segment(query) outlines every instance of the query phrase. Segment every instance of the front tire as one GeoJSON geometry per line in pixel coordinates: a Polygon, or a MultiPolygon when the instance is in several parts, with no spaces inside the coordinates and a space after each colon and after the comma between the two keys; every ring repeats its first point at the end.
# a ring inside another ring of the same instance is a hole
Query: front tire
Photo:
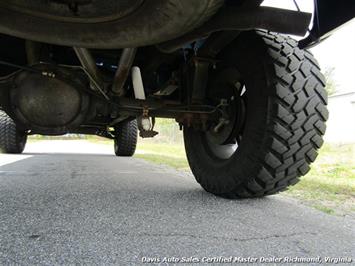
{"type": "Polygon", "coordinates": [[[137,120],[130,120],[132,121],[124,122],[122,123],[117,126],[115,130],[116,136],[114,140],[114,151],[116,155],[116,156],[131,157],[134,155],[136,149],[137,141],[137,120]]]}
{"type": "Polygon", "coordinates": [[[228,95],[235,106],[236,114],[233,120],[236,126],[228,132],[234,136],[221,140],[221,136],[215,136],[211,138],[211,133],[184,127],[185,147],[189,164],[196,179],[205,190],[219,196],[230,198],[243,198],[258,197],[274,194],[283,190],[299,181],[299,177],[305,175],[310,169],[310,164],[317,158],[317,150],[322,146],[328,112],[326,108],[327,98],[324,78],[315,59],[307,50],[300,50],[297,46],[297,42],[287,37],[262,31],[255,32],[245,32],[219,55],[220,63],[210,76],[208,89],[215,98],[219,93],[223,99],[228,95]],[[243,94],[235,88],[235,84],[245,89],[243,94]]]}
{"type": "Polygon", "coordinates": [[[27,134],[24,132],[20,131],[17,127],[15,123],[5,112],[0,110],[0,152],[3,153],[19,154],[22,153],[25,147],[27,140],[27,134]]]}

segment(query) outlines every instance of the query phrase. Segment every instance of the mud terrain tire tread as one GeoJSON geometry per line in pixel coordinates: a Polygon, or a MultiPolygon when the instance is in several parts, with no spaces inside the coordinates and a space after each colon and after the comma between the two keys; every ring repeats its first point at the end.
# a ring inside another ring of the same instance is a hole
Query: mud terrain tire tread
{"type": "Polygon", "coordinates": [[[4,111],[0,110],[0,152],[3,153],[7,153],[18,154],[23,152],[27,138],[23,139],[24,138],[18,131],[15,123],[4,111]]]}
{"type": "Polygon", "coordinates": [[[193,148],[195,144],[190,139],[191,130],[185,128],[184,135],[188,161],[197,180],[205,190],[217,195],[228,198],[249,198],[270,195],[286,190],[289,186],[298,183],[300,177],[308,173],[311,164],[318,155],[317,151],[322,145],[326,127],[325,123],[328,118],[327,103],[327,95],[325,89],[325,81],[317,62],[309,51],[299,49],[296,41],[288,37],[281,35],[264,31],[257,31],[256,33],[265,45],[266,56],[269,64],[273,69],[271,78],[272,82],[272,93],[268,94],[268,107],[266,111],[264,132],[260,132],[260,150],[255,150],[251,158],[245,158],[241,170],[245,177],[243,180],[234,180],[233,186],[228,185],[222,186],[218,180],[224,176],[233,173],[228,169],[212,176],[207,166],[201,163],[199,150],[193,148]]]}
{"type": "Polygon", "coordinates": [[[119,125],[116,129],[118,133],[114,141],[115,151],[116,156],[130,157],[134,155],[136,149],[137,141],[137,120],[131,120],[133,121],[126,122],[119,125]]]}

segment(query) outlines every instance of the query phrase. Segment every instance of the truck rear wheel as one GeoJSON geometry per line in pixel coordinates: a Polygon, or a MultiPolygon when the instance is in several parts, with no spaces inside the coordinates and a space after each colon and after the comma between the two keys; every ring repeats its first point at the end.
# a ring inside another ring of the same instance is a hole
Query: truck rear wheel
{"type": "Polygon", "coordinates": [[[22,153],[25,147],[27,140],[27,134],[24,132],[20,131],[17,127],[15,123],[5,112],[0,110],[0,152],[3,153],[8,153],[17,154],[22,153]]]}
{"type": "Polygon", "coordinates": [[[133,120],[126,122],[122,123],[116,127],[116,136],[114,140],[114,149],[116,156],[120,156],[129,157],[133,156],[135,152],[137,143],[137,120],[133,120]]]}
{"type": "Polygon", "coordinates": [[[317,150],[322,146],[328,112],[326,108],[327,98],[324,78],[315,59],[310,52],[297,48],[297,42],[290,38],[261,31],[244,33],[219,55],[220,62],[210,75],[208,93],[211,100],[217,102],[221,99],[229,99],[230,121],[217,132],[212,130],[207,132],[185,127],[184,132],[185,147],[189,164],[196,179],[206,191],[227,198],[240,198],[259,197],[277,193],[298,182],[300,177],[308,173],[311,163],[317,158],[317,150]]]}

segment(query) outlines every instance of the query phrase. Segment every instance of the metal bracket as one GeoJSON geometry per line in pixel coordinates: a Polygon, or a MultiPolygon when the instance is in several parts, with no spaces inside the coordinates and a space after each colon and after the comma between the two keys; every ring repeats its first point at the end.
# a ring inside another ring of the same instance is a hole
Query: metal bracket
{"type": "Polygon", "coordinates": [[[158,132],[153,130],[155,125],[155,118],[153,117],[154,118],[144,117],[142,116],[137,118],[138,124],[139,133],[140,137],[145,138],[152,138],[159,134],[158,132]]]}
{"type": "Polygon", "coordinates": [[[139,133],[140,137],[145,138],[152,138],[159,134],[157,133],[159,132],[154,131],[155,122],[155,118],[154,117],[150,118],[149,115],[149,108],[145,107],[144,107],[143,111],[143,115],[137,118],[139,133]]]}

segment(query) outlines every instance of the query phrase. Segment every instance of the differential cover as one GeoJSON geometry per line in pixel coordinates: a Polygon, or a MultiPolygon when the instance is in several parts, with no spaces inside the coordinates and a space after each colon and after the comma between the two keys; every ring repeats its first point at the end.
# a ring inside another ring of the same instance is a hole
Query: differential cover
{"type": "MultiPolygon", "coordinates": [[[[28,128],[38,133],[55,134],[61,134],[65,133],[72,127],[79,125],[85,117],[88,104],[87,96],[82,94],[76,87],[82,85],[74,82],[72,83],[63,79],[49,77],[34,73],[23,71],[18,74],[15,79],[15,88],[11,90],[11,100],[13,111],[19,121],[28,128]]],[[[63,69],[60,74],[57,68],[55,76],[63,76],[63,69]]]]}

